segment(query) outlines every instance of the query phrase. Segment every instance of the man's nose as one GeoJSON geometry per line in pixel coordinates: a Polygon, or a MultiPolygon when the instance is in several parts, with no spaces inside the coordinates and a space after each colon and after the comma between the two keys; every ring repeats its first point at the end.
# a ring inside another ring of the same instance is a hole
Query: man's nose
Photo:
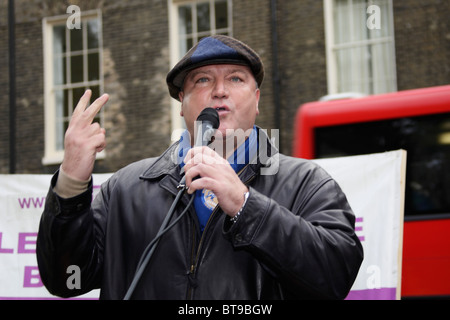
{"type": "Polygon", "coordinates": [[[224,80],[217,80],[215,84],[212,92],[213,98],[217,98],[221,99],[222,98],[226,98],[228,95],[228,89],[224,80]]]}

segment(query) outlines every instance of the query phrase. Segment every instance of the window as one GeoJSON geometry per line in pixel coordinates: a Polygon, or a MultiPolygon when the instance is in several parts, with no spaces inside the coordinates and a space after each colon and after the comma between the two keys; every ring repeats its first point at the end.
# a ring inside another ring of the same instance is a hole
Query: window
{"type": "Polygon", "coordinates": [[[328,88],[329,94],[348,93],[375,94],[397,91],[396,80],[395,53],[393,19],[393,9],[392,0],[324,0],[324,5],[327,63],[328,88]]]}
{"type": "Polygon", "coordinates": [[[180,58],[196,43],[202,38],[214,34],[230,34],[229,22],[228,20],[229,14],[228,9],[229,1],[225,0],[212,0],[208,1],[193,1],[177,4],[178,18],[178,24],[179,48],[180,58]]]}
{"type": "MultiPolygon", "coordinates": [[[[189,1],[173,0],[169,0],[170,16],[171,66],[175,65],[189,49],[204,37],[216,34],[232,35],[232,14],[232,0],[193,0],[189,1]]],[[[180,103],[172,99],[172,132],[180,132],[180,129],[185,128],[184,120],[179,116],[180,108],[180,103]]],[[[174,141],[179,140],[179,134],[173,134],[172,139],[174,141]]]]}
{"type": "Polygon", "coordinates": [[[400,118],[386,120],[365,122],[315,128],[316,147],[315,154],[317,158],[358,155],[392,150],[405,149],[408,153],[405,201],[405,216],[450,213],[450,183],[450,113],[400,118]]]}
{"type": "MultiPolygon", "coordinates": [[[[69,29],[66,25],[67,16],[61,17],[47,18],[43,20],[44,43],[44,63],[45,83],[44,87],[45,107],[45,151],[43,164],[56,164],[62,162],[64,151],[64,136],[73,110],[86,89],[92,89],[92,102],[103,93],[102,60],[102,41],[100,12],[91,12],[82,13],[80,28],[69,29]]],[[[94,120],[103,124],[103,112],[101,111],[94,120]]],[[[100,158],[105,154],[99,154],[100,158]]]]}

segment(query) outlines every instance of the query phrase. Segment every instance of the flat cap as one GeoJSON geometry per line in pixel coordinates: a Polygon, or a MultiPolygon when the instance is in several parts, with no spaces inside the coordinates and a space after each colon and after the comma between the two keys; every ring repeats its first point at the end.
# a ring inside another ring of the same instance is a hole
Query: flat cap
{"type": "Polygon", "coordinates": [[[170,94],[174,99],[179,100],[178,94],[182,89],[185,78],[190,71],[196,68],[208,65],[219,64],[235,64],[248,66],[251,70],[259,86],[261,86],[264,76],[264,67],[262,61],[257,53],[247,45],[240,41],[231,37],[223,35],[214,35],[202,39],[186,53],[186,54],[173,68],[168,74],[166,80],[170,94]]]}

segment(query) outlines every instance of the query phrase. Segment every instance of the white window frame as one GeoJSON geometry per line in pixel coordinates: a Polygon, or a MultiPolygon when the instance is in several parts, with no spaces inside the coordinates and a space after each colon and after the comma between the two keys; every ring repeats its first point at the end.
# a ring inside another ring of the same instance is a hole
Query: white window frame
{"type": "MultiPolygon", "coordinates": [[[[57,25],[65,24],[70,14],[44,18],[42,23],[43,33],[44,79],[44,116],[45,138],[45,147],[44,156],[42,160],[42,165],[53,165],[62,163],[64,155],[64,150],[59,150],[56,148],[57,134],[55,126],[56,120],[55,92],[54,77],[54,67],[53,63],[54,59],[53,50],[53,27],[57,25]]],[[[76,84],[84,87],[95,86],[99,86],[99,90],[100,96],[104,91],[103,64],[103,48],[102,21],[101,9],[81,12],[80,16],[82,24],[85,19],[98,19],[99,23],[99,46],[98,50],[99,60],[99,80],[91,81],[84,80],[76,84]]],[[[97,154],[97,159],[103,159],[106,155],[105,150],[97,154]]],[[[99,114],[101,126],[104,122],[104,113],[102,109],[99,114]]],[[[88,53],[85,45],[83,45],[83,58],[88,53]]],[[[87,74],[87,65],[85,60],[83,66],[85,69],[83,74],[87,74]]],[[[84,36],[82,41],[86,41],[84,36]]]]}
{"type": "MultiPolygon", "coordinates": [[[[324,14],[325,32],[327,75],[328,95],[351,95],[358,96],[368,94],[367,92],[342,92],[338,89],[339,87],[338,64],[337,66],[336,52],[341,49],[345,49],[384,43],[391,43],[391,50],[390,55],[392,60],[391,62],[393,66],[392,74],[390,76],[392,79],[392,86],[388,92],[397,91],[396,67],[395,58],[395,37],[393,28],[394,24],[393,13],[393,7],[392,0],[388,0],[388,4],[391,8],[388,19],[390,19],[389,24],[390,28],[388,37],[351,42],[343,44],[336,44],[334,36],[334,10],[335,0],[323,0],[324,14]]],[[[372,59],[372,69],[376,68],[376,60],[372,59]]],[[[372,79],[372,84],[371,91],[374,91],[374,79],[372,79]]],[[[355,0],[348,0],[351,3],[355,0]]],[[[371,16],[367,13],[367,17],[371,16]]]]}
{"type": "MultiPolygon", "coordinates": [[[[168,0],[169,22],[170,63],[171,68],[181,59],[184,54],[180,52],[180,36],[178,33],[179,28],[178,11],[178,6],[183,5],[210,2],[210,7],[214,7],[214,0],[168,0]]],[[[171,98],[171,118],[172,134],[171,141],[173,142],[178,141],[182,133],[186,127],[183,119],[180,115],[181,103],[171,98]]],[[[228,27],[226,28],[228,35],[232,36],[232,0],[227,0],[228,20],[228,27]]],[[[197,31],[197,19],[192,19],[194,44],[198,42],[198,38],[205,35],[205,32],[199,33],[197,31]]],[[[215,14],[214,10],[210,10],[210,19],[212,27],[210,34],[215,34],[219,31],[222,32],[226,29],[215,30],[215,14]]],[[[194,5],[194,15],[196,8],[194,5]]]]}

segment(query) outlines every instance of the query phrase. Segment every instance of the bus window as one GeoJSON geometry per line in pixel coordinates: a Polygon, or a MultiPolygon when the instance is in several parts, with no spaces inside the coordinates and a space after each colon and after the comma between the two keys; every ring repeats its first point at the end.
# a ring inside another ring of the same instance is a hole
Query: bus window
{"type": "Polygon", "coordinates": [[[405,216],[429,215],[433,214],[450,213],[450,113],[400,118],[386,120],[354,123],[324,127],[318,127],[314,128],[315,144],[315,158],[321,158],[356,155],[374,153],[402,149],[407,150],[407,173],[405,195],[405,216]]]}

